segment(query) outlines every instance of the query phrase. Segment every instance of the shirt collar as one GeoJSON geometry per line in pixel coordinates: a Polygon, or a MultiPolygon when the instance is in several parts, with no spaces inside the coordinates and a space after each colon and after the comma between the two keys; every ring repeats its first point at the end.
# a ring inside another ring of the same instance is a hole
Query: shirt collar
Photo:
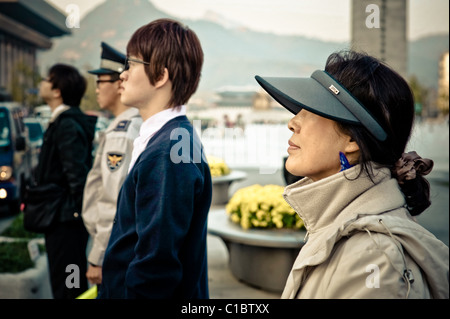
{"type": "Polygon", "coordinates": [[[174,118],[180,116],[186,115],[186,107],[187,106],[183,105],[178,108],[170,108],[157,113],[152,116],[142,123],[139,135],[142,141],[147,141],[168,122],[174,118]]]}
{"type": "Polygon", "coordinates": [[[54,122],[59,115],[70,108],[69,106],[62,104],[58,106],[57,106],[53,111],[51,115],[50,121],[48,122],[54,122]]]}
{"type": "Polygon", "coordinates": [[[168,122],[176,117],[186,115],[186,108],[183,104],[181,107],[167,109],[156,114],[149,118],[141,124],[139,135],[134,141],[133,148],[132,157],[128,172],[130,172],[134,165],[137,159],[144,150],[150,139],[168,122]]]}

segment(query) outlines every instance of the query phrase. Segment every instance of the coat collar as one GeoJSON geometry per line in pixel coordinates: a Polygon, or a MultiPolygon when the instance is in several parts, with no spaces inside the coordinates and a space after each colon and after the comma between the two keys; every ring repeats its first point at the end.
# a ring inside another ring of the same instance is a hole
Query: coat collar
{"type": "Polygon", "coordinates": [[[62,104],[60,105],[54,109],[51,115],[51,117],[49,121],[50,123],[55,121],[59,116],[62,113],[70,109],[70,107],[64,104],[62,104]]]}
{"type": "Polygon", "coordinates": [[[294,298],[302,280],[306,266],[318,265],[328,258],[336,242],[341,238],[346,227],[363,215],[377,214],[403,206],[405,202],[402,194],[395,179],[392,179],[388,169],[377,169],[372,165],[374,175],[370,178],[363,172],[359,175],[362,166],[359,165],[316,182],[306,178],[287,186],[283,195],[286,200],[294,209],[303,220],[309,234],[308,242],[301,249],[286,283],[282,298],[294,298]],[[380,197],[387,200],[380,202],[380,197]]]}
{"type": "MultiPolygon", "coordinates": [[[[287,186],[283,195],[288,203],[289,203],[303,220],[310,235],[321,231],[340,221],[341,223],[359,213],[369,214],[374,213],[367,210],[368,206],[368,202],[375,202],[376,211],[383,211],[403,205],[403,197],[400,192],[393,199],[391,195],[388,200],[380,203],[379,196],[382,191],[373,186],[392,179],[390,172],[387,168],[377,169],[372,165],[373,176],[369,177],[364,171],[359,175],[362,166],[358,165],[346,170],[338,173],[321,180],[314,182],[307,177],[293,184],[287,186]],[[364,201],[360,199],[361,195],[369,191],[364,197],[364,201]]],[[[396,184],[396,180],[392,180],[392,184],[396,184]]]]}
{"type": "MultiPolygon", "coordinates": [[[[303,280],[307,266],[315,266],[325,261],[330,255],[336,243],[344,236],[351,236],[353,232],[363,231],[379,233],[383,233],[389,236],[403,248],[419,266],[426,275],[431,293],[436,298],[448,298],[448,247],[438,240],[429,232],[414,221],[405,208],[405,200],[396,180],[391,177],[388,169],[377,169],[372,164],[373,172],[372,180],[363,174],[357,178],[360,165],[317,182],[302,180],[287,187],[284,194],[286,199],[304,221],[310,234],[308,242],[303,246],[288,278],[282,298],[294,298],[303,280]]],[[[388,251],[386,256],[391,260],[392,265],[399,273],[408,267],[402,263],[392,263],[396,258],[396,252],[388,251]]]]}

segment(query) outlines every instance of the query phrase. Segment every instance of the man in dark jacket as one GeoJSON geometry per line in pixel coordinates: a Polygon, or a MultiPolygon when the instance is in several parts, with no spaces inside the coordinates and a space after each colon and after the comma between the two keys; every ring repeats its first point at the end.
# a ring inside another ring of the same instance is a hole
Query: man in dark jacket
{"type": "Polygon", "coordinates": [[[56,184],[64,190],[56,222],[45,234],[46,251],[48,258],[52,290],[54,299],[69,298],[75,298],[88,288],[87,281],[85,275],[87,269],[86,250],[88,235],[83,223],[81,216],[82,197],[87,174],[92,165],[92,142],[95,130],[96,117],[87,116],[80,110],[79,105],[86,88],[86,82],[76,69],[68,65],[56,64],[49,70],[48,75],[40,84],[40,95],[52,110],[52,116],[48,127],[45,133],[36,174],[36,185],[56,184]]]}
{"type": "Polygon", "coordinates": [[[152,22],[136,31],[127,45],[128,69],[121,74],[122,88],[121,101],[126,105],[137,107],[144,121],[140,129],[140,136],[135,140],[129,173],[119,194],[116,216],[103,265],[103,278],[98,298],[144,298],[187,299],[209,298],[206,254],[207,216],[211,202],[212,189],[210,171],[204,155],[201,143],[187,117],[185,104],[196,89],[199,82],[203,58],[203,53],[199,40],[193,31],[173,20],[161,19],[152,22]]]}

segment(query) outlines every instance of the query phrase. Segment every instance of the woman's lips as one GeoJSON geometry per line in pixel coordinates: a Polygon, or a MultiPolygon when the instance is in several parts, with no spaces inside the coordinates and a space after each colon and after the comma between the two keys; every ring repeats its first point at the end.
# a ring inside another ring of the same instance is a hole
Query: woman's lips
{"type": "Polygon", "coordinates": [[[295,144],[291,141],[289,140],[288,142],[289,146],[288,151],[293,151],[301,148],[295,144]]]}

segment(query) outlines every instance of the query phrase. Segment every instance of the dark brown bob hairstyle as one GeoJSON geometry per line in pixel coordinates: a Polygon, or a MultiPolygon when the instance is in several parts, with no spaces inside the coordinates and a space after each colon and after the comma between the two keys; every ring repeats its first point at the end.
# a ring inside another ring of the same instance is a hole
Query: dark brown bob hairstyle
{"type": "Polygon", "coordinates": [[[164,73],[164,69],[168,68],[169,79],[172,83],[172,96],[167,107],[176,107],[187,103],[189,99],[196,91],[200,80],[204,56],[200,41],[194,31],[177,21],[169,19],[158,19],[147,24],[135,31],[128,43],[127,48],[127,56],[135,56],[150,64],[144,66],[148,79],[153,86],[164,73]]]}

